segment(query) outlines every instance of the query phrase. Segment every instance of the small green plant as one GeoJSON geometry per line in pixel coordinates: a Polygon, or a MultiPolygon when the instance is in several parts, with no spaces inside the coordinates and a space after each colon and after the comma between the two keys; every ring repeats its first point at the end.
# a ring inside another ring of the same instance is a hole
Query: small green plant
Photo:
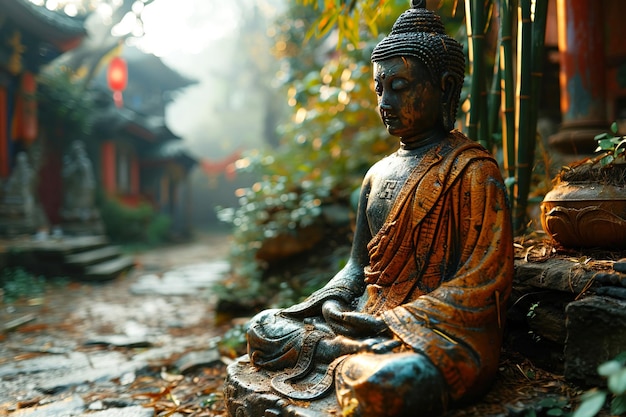
{"type": "Polygon", "coordinates": [[[45,279],[41,276],[34,275],[20,267],[10,267],[2,269],[0,273],[0,286],[3,296],[0,301],[7,304],[13,303],[22,298],[29,298],[38,297],[44,294],[45,290],[45,279]]]}
{"type": "Polygon", "coordinates": [[[616,122],[612,122],[609,133],[605,133],[595,136],[595,140],[599,143],[594,152],[603,152],[600,161],[601,166],[617,163],[622,163],[626,162],[626,136],[618,136],[618,126],[616,122]]]}
{"type": "Polygon", "coordinates": [[[237,325],[228,330],[221,338],[217,344],[219,352],[223,355],[231,358],[235,358],[246,353],[247,345],[246,337],[247,329],[247,324],[245,325],[237,325]]]}
{"type": "Polygon", "coordinates": [[[569,411],[570,405],[568,398],[564,397],[546,397],[540,401],[537,405],[538,409],[531,409],[525,412],[524,417],[536,417],[539,415],[544,416],[563,416],[561,417],[571,416],[571,411],[569,411]]]}
{"type": "Polygon", "coordinates": [[[626,352],[623,352],[614,359],[602,364],[598,367],[598,374],[603,377],[607,378],[607,390],[595,388],[585,392],[581,398],[581,404],[571,417],[591,417],[596,416],[610,397],[610,412],[612,416],[618,416],[626,413],[626,352]]]}

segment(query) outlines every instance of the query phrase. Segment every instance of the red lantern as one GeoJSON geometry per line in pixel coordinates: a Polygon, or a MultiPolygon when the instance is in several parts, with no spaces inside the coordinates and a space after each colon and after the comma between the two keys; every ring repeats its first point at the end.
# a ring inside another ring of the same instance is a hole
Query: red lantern
{"type": "Polygon", "coordinates": [[[107,76],[108,86],[113,92],[114,101],[117,107],[121,107],[123,104],[122,93],[127,86],[128,70],[126,61],[122,58],[118,56],[111,59],[108,69],[107,76]]]}

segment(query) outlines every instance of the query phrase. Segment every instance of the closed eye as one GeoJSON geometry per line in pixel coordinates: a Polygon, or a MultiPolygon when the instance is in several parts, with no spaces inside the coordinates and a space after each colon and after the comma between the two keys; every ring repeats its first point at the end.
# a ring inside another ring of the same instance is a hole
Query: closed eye
{"type": "Polygon", "coordinates": [[[406,79],[402,78],[396,78],[391,81],[391,86],[392,90],[398,91],[406,88],[409,86],[409,82],[406,79]]]}

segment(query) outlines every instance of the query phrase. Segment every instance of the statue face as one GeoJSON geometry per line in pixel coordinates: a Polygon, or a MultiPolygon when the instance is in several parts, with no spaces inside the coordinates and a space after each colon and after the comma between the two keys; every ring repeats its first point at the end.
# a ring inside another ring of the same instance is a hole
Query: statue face
{"type": "Polygon", "coordinates": [[[406,146],[432,136],[438,129],[443,129],[442,122],[442,94],[440,86],[434,83],[426,66],[418,60],[413,58],[396,57],[374,63],[374,73],[375,89],[378,96],[378,105],[381,118],[388,131],[392,135],[400,137],[406,146]]]}

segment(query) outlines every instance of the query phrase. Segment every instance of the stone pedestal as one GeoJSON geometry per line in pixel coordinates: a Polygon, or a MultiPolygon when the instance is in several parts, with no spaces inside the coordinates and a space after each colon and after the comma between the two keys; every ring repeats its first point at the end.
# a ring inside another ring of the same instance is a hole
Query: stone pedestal
{"type": "Polygon", "coordinates": [[[25,234],[32,234],[36,232],[40,222],[37,217],[37,208],[32,200],[26,201],[19,199],[4,198],[0,203],[0,235],[7,236],[13,236],[25,234]]]}
{"type": "Polygon", "coordinates": [[[608,297],[598,296],[590,296],[581,300],[572,302],[566,308],[566,320],[567,338],[564,351],[565,363],[565,379],[584,383],[584,385],[603,385],[607,382],[597,375],[597,366],[612,359],[626,349],[626,301],[608,297]]]}
{"type": "Polygon", "coordinates": [[[257,370],[250,365],[249,358],[245,355],[229,366],[225,386],[225,400],[230,417],[272,417],[276,416],[287,417],[321,417],[342,414],[333,390],[324,398],[314,401],[297,401],[282,397],[273,391],[270,384],[271,379],[276,374],[263,370],[257,370]]]}
{"type": "Polygon", "coordinates": [[[99,210],[95,208],[76,209],[72,211],[68,210],[61,210],[61,216],[62,222],[61,227],[64,234],[72,236],[80,236],[103,235],[105,231],[99,210]]]}

